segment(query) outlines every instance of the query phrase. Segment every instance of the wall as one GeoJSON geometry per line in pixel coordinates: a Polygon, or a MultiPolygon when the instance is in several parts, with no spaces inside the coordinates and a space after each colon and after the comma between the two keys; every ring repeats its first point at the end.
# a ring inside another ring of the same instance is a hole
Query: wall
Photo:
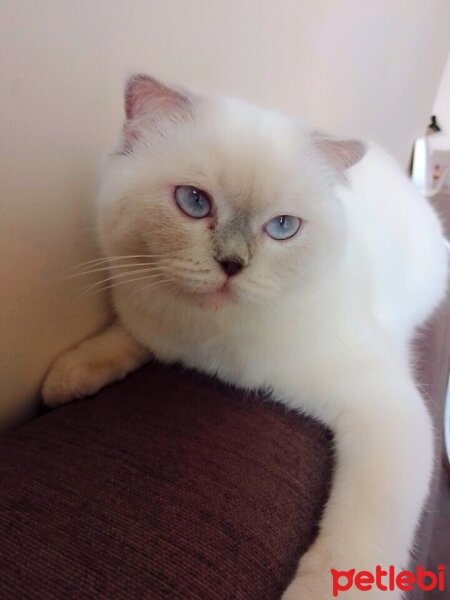
{"type": "Polygon", "coordinates": [[[406,165],[413,139],[422,132],[446,57],[450,8],[449,0],[302,0],[71,0],[2,0],[0,7],[1,154],[0,173],[0,424],[4,427],[29,416],[38,400],[36,394],[44,372],[55,355],[100,326],[106,315],[99,297],[82,298],[76,280],[61,281],[69,267],[93,256],[92,203],[96,191],[99,157],[111,146],[122,117],[122,87],[125,76],[140,70],[174,81],[236,95],[300,116],[322,128],[372,137],[385,145],[406,165]]]}
{"type": "Polygon", "coordinates": [[[438,122],[441,127],[441,132],[432,136],[430,139],[433,149],[450,151],[450,55],[449,55],[442,78],[440,82],[434,103],[433,110],[433,114],[437,115],[438,122]]]}

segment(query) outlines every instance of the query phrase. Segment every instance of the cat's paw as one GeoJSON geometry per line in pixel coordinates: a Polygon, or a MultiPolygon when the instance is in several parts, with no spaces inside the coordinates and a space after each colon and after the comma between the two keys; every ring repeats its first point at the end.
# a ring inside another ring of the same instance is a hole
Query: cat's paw
{"type": "Polygon", "coordinates": [[[282,596],[282,600],[333,600],[338,597],[344,600],[401,600],[401,595],[399,591],[385,591],[374,589],[368,591],[362,590],[354,585],[350,590],[346,586],[339,588],[333,592],[331,575],[324,576],[323,574],[309,575],[296,577],[282,596]]]}
{"type": "Polygon", "coordinates": [[[332,596],[332,581],[330,569],[331,555],[326,549],[316,543],[301,559],[300,566],[297,574],[283,595],[281,600],[329,600],[332,596]]]}
{"type": "Polygon", "coordinates": [[[129,370],[125,362],[119,360],[115,357],[99,358],[95,359],[80,348],[76,348],[59,357],[51,368],[44,382],[42,389],[42,396],[44,404],[49,407],[55,407],[69,402],[75,399],[94,394],[107,384],[125,377],[129,370]]]}
{"type": "Polygon", "coordinates": [[[299,569],[295,577],[283,595],[281,600],[333,600],[337,597],[343,600],[388,600],[401,600],[401,591],[391,591],[381,590],[373,584],[372,589],[362,590],[356,584],[354,580],[355,573],[366,569],[370,572],[375,572],[376,559],[368,557],[362,558],[361,553],[355,552],[353,560],[350,553],[344,557],[342,544],[337,552],[333,550],[325,544],[316,543],[302,558],[299,569]],[[353,573],[348,572],[354,569],[353,573]]]}
{"type": "Polygon", "coordinates": [[[291,583],[283,595],[281,600],[328,600],[332,598],[332,594],[330,586],[326,589],[324,587],[324,578],[314,578],[296,577],[291,583]]]}

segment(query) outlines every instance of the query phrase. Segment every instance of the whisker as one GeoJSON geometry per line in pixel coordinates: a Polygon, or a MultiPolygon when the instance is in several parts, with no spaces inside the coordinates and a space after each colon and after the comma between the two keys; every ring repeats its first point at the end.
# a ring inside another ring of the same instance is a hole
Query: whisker
{"type": "Polygon", "coordinates": [[[173,280],[167,280],[167,279],[160,282],[153,282],[147,285],[142,286],[136,290],[135,290],[127,297],[130,298],[136,294],[144,291],[148,289],[148,290],[152,290],[156,288],[161,287],[168,284],[173,283],[173,280]]]}
{"type": "MultiPolygon", "coordinates": [[[[154,270],[166,271],[171,270],[175,276],[182,277],[188,275],[192,278],[195,278],[197,281],[202,280],[202,276],[211,273],[211,269],[206,268],[201,270],[197,269],[189,269],[187,268],[174,270],[172,265],[160,264],[162,263],[157,264],[149,262],[140,262],[136,263],[130,263],[110,265],[78,272],[79,273],[73,273],[62,279],[61,281],[65,281],[71,279],[100,272],[116,270],[124,268],[139,267],[143,267],[149,271],[154,270]]],[[[134,272],[140,272],[145,269],[133,269],[134,272]]]]}
{"type": "Polygon", "coordinates": [[[139,273],[148,273],[149,275],[153,275],[160,270],[156,268],[134,269],[131,271],[125,271],[125,273],[115,273],[105,278],[100,281],[97,281],[91,284],[92,287],[95,287],[101,284],[109,281],[113,281],[116,279],[120,279],[123,277],[127,277],[131,275],[136,275],[139,273]]]}
{"type": "Polygon", "coordinates": [[[116,284],[125,283],[136,280],[148,278],[152,278],[159,275],[163,275],[162,273],[154,272],[149,272],[146,270],[136,270],[134,271],[130,271],[126,273],[120,274],[116,274],[112,276],[84,287],[81,291],[92,290],[108,282],[113,281],[113,285],[116,284]],[[141,273],[146,275],[142,275],[136,279],[129,279],[125,280],[122,278],[131,276],[136,274],[141,273]]]}
{"type": "MultiPolygon", "coordinates": [[[[156,265],[153,263],[146,263],[142,262],[140,263],[131,263],[116,265],[112,265],[78,272],[80,273],[74,273],[62,279],[62,281],[94,273],[105,271],[109,271],[113,269],[117,269],[133,267],[144,267],[144,266],[150,270],[152,269],[156,270],[158,269],[163,270],[169,268],[164,265],[156,265]]],[[[137,270],[134,272],[138,272],[141,270],[137,270]]]]}
{"type": "Polygon", "coordinates": [[[174,253],[167,253],[163,254],[150,254],[132,255],[114,256],[106,257],[102,257],[84,262],[78,264],[70,268],[70,270],[77,269],[84,266],[93,265],[97,263],[103,263],[112,261],[129,260],[135,258],[145,258],[149,259],[154,258],[162,258],[174,256],[176,257],[178,255],[174,253]]]}
{"type": "Polygon", "coordinates": [[[148,255],[125,255],[122,256],[101,257],[80,263],[71,267],[71,269],[76,269],[80,267],[88,265],[97,263],[110,261],[115,260],[122,260],[134,258],[143,258],[148,255]]]}
{"type": "Polygon", "coordinates": [[[173,275],[181,279],[187,275],[188,275],[191,280],[200,281],[200,282],[204,281],[204,275],[211,274],[211,269],[199,270],[187,270],[189,269],[181,270],[175,270],[171,268],[173,275]]]}
{"type": "MultiPolygon", "coordinates": [[[[113,281],[112,284],[105,287],[99,287],[102,285],[109,282],[112,278],[104,279],[92,284],[85,287],[80,290],[82,294],[93,292],[101,292],[112,288],[125,283],[130,283],[134,281],[140,281],[146,279],[152,279],[155,277],[162,277],[164,273],[152,273],[148,275],[141,275],[140,277],[136,277],[132,279],[124,279],[121,281],[113,281]]],[[[135,275],[132,272],[128,275],[135,275]]]]}

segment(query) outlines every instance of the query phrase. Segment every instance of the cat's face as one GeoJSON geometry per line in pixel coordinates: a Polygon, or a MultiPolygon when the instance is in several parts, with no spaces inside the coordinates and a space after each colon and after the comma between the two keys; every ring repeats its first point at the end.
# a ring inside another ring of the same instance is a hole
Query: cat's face
{"type": "Polygon", "coordinates": [[[333,194],[333,187],[348,166],[359,160],[364,148],[357,142],[338,142],[311,133],[292,120],[233,100],[192,98],[162,86],[150,78],[136,77],[129,83],[126,96],[127,119],[118,151],[108,158],[100,201],[100,236],[107,256],[137,256],[128,263],[142,265],[133,284],[139,294],[168,293],[206,307],[217,307],[232,303],[264,303],[292,289],[300,289],[316,279],[340,254],[345,238],[341,209],[333,194]]]}

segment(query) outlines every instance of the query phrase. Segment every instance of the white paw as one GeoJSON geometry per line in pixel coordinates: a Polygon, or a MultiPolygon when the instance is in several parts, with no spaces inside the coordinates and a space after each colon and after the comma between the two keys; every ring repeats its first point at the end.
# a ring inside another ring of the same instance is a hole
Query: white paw
{"type": "Polygon", "coordinates": [[[331,555],[322,549],[316,543],[301,559],[298,573],[283,595],[282,600],[327,600],[332,598],[332,580],[330,571],[331,555]]]}
{"type": "Polygon", "coordinates": [[[371,589],[362,590],[357,584],[354,577],[358,572],[366,569],[370,572],[375,572],[376,559],[362,559],[361,554],[355,552],[353,560],[349,554],[345,559],[342,555],[345,550],[342,546],[336,552],[332,552],[322,544],[316,543],[304,556],[301,560],[299,569],[296,576],[282,596],[282,600],[333,600],[337,598],[343,600],[401,600],[401,594],[400,590],[392,591],[382,591],[374,584],[371,589]],[[351,569],[355,569],[354,573],[348,573],[351,569]],[[337,571],[332,575],[332,568],[337,571]]]}
{"type": "Polygon", "coordinates": [[[103,360],[100,358],[94,359],[77,347],[58,358],[51,368],[44,382],[42,390],[43,401],[46,406],[53,407],[67,403],[75,399],[94,394],[107,384],[124,377],[127,373],[126,365],[117,360],[107,358],[103,360]]]}

